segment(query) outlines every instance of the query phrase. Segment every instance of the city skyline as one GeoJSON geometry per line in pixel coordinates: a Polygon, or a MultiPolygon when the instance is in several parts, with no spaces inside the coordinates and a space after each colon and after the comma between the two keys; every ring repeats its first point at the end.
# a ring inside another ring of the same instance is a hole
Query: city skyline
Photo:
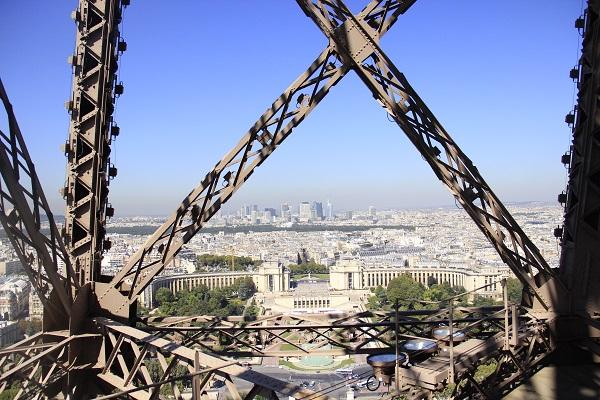
{"type": "MultiPolygon", "coordinates": [[[[372,206],[377,213],[412,211],[434,212],[437,210],[462,209],[453,202],[449,204],[436,204],[429,206],[385,207],[381,208],[371,205],[364,207],[351,207],[345,208],[337,207],[336,204],[330,201],[333,207],[333,215],[342,215],[348,212],[355,212],[367,214],[372,206]]],[[[302,201],[297,203],[284,200],[282,201],[272,201],[261,204],[248,203],[236,208],[230,203],[222,207],[216,215],[227,216],[240,216],[240,209],[246,206],[250,207],[257,206],[257,210],[261,213],[267,210],[272,210],[277,211],[276,215],[280,217],[281,211],[280,207],[284,204],[288,205],[290,215],[298,217],[299,213],[299,205],[302,201]]],[[[563,206],[555,200],[549,201],[525,200],[527,201],[503,202],[507,207],[540,206],[551,207],[557,209],[564,210],[563,206]]],[[[114,217],[124,219],[140,217],[141,218],[151,218],[160,220],[167,217],[167,214],[127,214],[114,217]]],[[[323,201],[323,207],[324,219],[327,215],[326,210],[327,201],[323,201]]],[[[306,200],[311,204],[314,200],[306,200]]],[[[61,214],[57,214],[58,218],[63,216],[61,214]]]]}
{"type": "MultiPolygon", "coordinates": [[[[196,27],[194,15],[203,15],[203,5],[190,3],[178,10],[150,1],[126,11],[124,37],[129,44],[119,69],[126,93],[118,101],[115,115],[123,133],[113,145],[111,162],[119,169],[118,177],[111,183],[109,199],[118,215],[169,215],[221,156],[227,152],[258,116],[305,67],[324,45],[324,39],[293,2],[234,2],[217,10],[228,14],[230,31],[212,44],[204,39],[217,31],[217,22],[210,19],[196,27]],[[265,15],[264,25],[250,25],[246,17],[250,12],[265,15]],[[295,50],[274,61],[264,55],[292,46],[295,50]],[[207,63],[203,55],[217,52],[226,49],[220,59],[207,63]],[[151,26],[165,27],[150,41],[145,40],[151,26]],[[201,52],[177,40],[184,35],[187,43],[203,43],[201,52]],[[197,74],[198,70],[212,66],[211,74],[197,74]],[[164,71],[165,79],[156,79],[156,70],[164,71]]],[[[571,23],[581,10],[578,5],[557,1],[545,2],[541,9],[533,2],[506,2],[495,4],[467,1],[458,4],[418,2],[399,20],[402,30],[393,30],[382,40],[388,53],[504,202],[540,201],[552,202],[565,186],[565,170],[558,160],[569,146],[570,132],[563,117],[573,106],[573,87],[567,72],[575,65],[579,38],[571,23]],[[536,41],[522,40],[533,35],[541,39],[536,41]],[[542,12],[534,21],[528,17],[542,12]]],[[[316,110],[231,199],[230,207],[237,208],[245,203],[265,203],[273,197],[296,203],[305,198],[331,199],[338,209],[431,207],[451,205],[455,202],[396,125],[391,123],[354,74],[349,74],[316,110]]],[[[71,70],[64,60],[73,52],[75,28],[67,16],[75,6],[75,1],[54,5],[6,4],[1,7],[7,23],[0,26],[1,37],[14,39],[0,41],[0,51],[19,63],[1,64],[2,76],[54,213],[63,215],[65,206],[57,191],[64,183],[66,161],[58,148],[67,138],[68,115],[63,106],[70,93],[71,70]],[[45,74],[38,74],[39,57],[46,59],[45,74]],[[17,23],[22,13],[32,20],[28,26],[17,23]],[[45,46],[35,45],[43,37],[45,46]]],[[[365,2],[353,1],[348,4],[357,11],[365,2]]]]}

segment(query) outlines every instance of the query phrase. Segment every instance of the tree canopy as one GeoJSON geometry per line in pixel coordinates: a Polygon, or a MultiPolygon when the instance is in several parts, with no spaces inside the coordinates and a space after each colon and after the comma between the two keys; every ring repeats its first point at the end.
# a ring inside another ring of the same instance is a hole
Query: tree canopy
{"type": "Polygon", "coordinates": [[[395,304],[397,300],[400,306],[405,306],[414,299],[423,299],[423,294],[425,291],[425,287],[421,284],[417,282],[408,274],[403,274],[391,280],[388,285],[387,290],[387,298],[390,303],[395,304]]]}
{"type": "Polygon", "coordinates": [[[165,288],[158,289],[155,297],[158,304],[160,313],[164,315],[214,315],[219,316],[242,315],[244,308],[244,302],[253,296],[257,290],[251,277],[246,277],[237,279],[232,286],[220,288],[210,289],[204,285],[199,286],[191,290],[181,290],[174,295],[169,289],[165,288]]]}
{"type": "Polygon", "coordinates": [[[197,261],[196,270],[204,270],[208,267],[216,267],[224,269],[231,269],[232,259],[233,257],[233,271],[240,271],[247,270],[248,268],[257,266],[263,263],[262,261],[253,259],[249,257],[239,256],[226,256],[206,254],[197,256],[197,261]]]}
{"type": "MultiPolygon", "coordinates": [[[[405,309],[410,307],[431,309],[448,306],[446,299],[460,295],[466,291],[462,286],[452,286],[445,282],[441,284],[431,284],[430,288],[426,288],[421,284],[414,280],[410,274],[404,274],[391,280],[386,288],[379,286],[373,289],[373,295],[368,298],[367,305],[368,309],[391,309],[397,300],[401,309],[405,309]]],[[[477,305],[492,305],[497,303],[490,299],[475,297],[477,305]]],[[[467,296],[456,297],[455,305],[468,305],[467,296]]]]}
{"type": "Polygon", "coordinates": [[[313,262],[312,261],[307,263],[301,264],[290,264],[288,267],[292,275],[296,275],[317,274],[329,274],[329,269],[327,266],[313,262]]]}
{"type": "Polygon", "coordinates": [[[523,286],[520,281],[516,278],[507,278],[507,287],[508,297],[509,301],[520,304],[522,296],[523,286]]]}

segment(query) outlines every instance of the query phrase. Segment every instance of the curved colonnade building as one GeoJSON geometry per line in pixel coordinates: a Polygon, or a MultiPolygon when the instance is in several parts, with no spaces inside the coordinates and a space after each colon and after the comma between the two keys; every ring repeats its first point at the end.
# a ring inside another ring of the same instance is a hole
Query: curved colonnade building
{"type": "Polygon", "coordinates": [[[161,288],[167,288],[174,294],[182,290],[191,290],[200,286],[206,286],[210,289],[231,286],[237,279],[249,277],[253,279],[258,292],[284,292],[290,290],[290,272],[279,262],[265,262],[254,271],[208,272],[202,272],[190,274],[165,275],[156,277],[140,296],[140,300],[146,307],[150,308],[156,306],[155,299],[156,292],[161,288]]]}
{"type": "MultiPolygon", "coordinates": [[[[290,290],[290,273],[281,262],[265,262],[254,271],[232,272],[205,272],[190,274],[167,275],[158,277],[149,285],[140,297],[140,301],[148,308],[156,306],[154,298],[158,289],[167,288],[174,294],[182,290],[190,290],[202,285],[211,289],[233,285],[237,279],[248,277],[252,278],[262,298],[272,298],[274,303],[289,310],[303,310],[307,312],[341,307],[351,301],[350,292],[357,291],[367,293],[378,286],[387,287],[391,280],[403,274],[408,274],[416,281],[428,288],[432,283],[447,283],[453,286],[461,286],[470,291],[492,283],[492,285],[476,293],[498,300],[502,298],[502,289],[500,280],[511,276],[511,271],[506,266],[487,266],[480,268],[459,263],[421,262],[391,263],[387,261],[369,262],[357,258],[342,259],[330,268],[329,283],[321,281],[321,286],[307,285],[300,281],[297,288],[290,290]]],[[[363,300],[368,296],[364,293],[363,300]]]]}
{"type": "Polygon", "coordinates": [[[355,290],[375,288],[379,286],[386,288],[391,280],[403,274],[408,274],[416,281],[429,288],[431,282],[442,284],[447,283],[452,286],[461,286],[470,291],[489,284],[493,285],[478,292],[481,295],[497,299],[502,297],[502,291],[500,280],[511,276],[511,270],[507,267],[488,266],[481,268],[470,267],[464,264],[449,263],[445,264],[437,262],[428,263],[424,262],[417,262],[404,264],[368,263],[359,259],[347,259],[340,261],[330,269],[330,286],[336,290],[355,290]]]}

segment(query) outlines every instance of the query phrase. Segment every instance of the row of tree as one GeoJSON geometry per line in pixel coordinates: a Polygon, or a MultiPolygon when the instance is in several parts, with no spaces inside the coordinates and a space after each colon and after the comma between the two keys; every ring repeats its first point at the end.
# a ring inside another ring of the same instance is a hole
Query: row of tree
{"type": "Polygon", "coordinates": [[[191,290],[182,290],[174,294],[167,288],[161,288],[156,291],[156,300],[159,306],[159,312],[163,315],[214,315],[219,316],[242,315],[245,303],[256,291],[255,285],[251,277],[244,277],[236,280],[232,286],[220,288],[210,289],[204,285],[199,286],[191,290]]]}
{"type": "MultiPolygon", "coordinates": [[[[497,305],[497,302],[487,297],[475,294],[473,300],[469,301],[468,295],[459,296],[467,291],[461,286],[452,286],[447,283],[438,284],[432,282],[428,288],[413,279],[410,274],[404,274],[389,281],[387,289],[380,286],[374,289],[374,293],[368,300],[367,308],[372,309],[382,309],[390,308],[398,302],[399,306],[404,309],[409,308],[431,308],[446,307],[448,302],[446,300],[451,297],[458,296],[455,301],[455,305],[463,305],[486,306],[497,305]]],[[[522,285],[516,278],[509,278],[507,281],[508,297],[510,302],[521,303],[522,285]]]]}
{"type": "Polygon", "coordinates": [[[293,264],[287,265],[292,275],[305,275],[310,274],[329,274],[329,269],[326,265],[319,264],[313,261],[308,261],[310,262],[299,264],[293,264]]]}
{"type": "Polygon", "coordinates": [[[254,260],[250,257],[238,256],[225,256],[206,254],[197,256],[197,260],[196,269],[199,271],[204,271],[208,267],[217,267],[225,269],[230,269],[233,261],[233,271],[241,271],[246,270],[251,267],[256,267],[263,262],[259,260],[254,260]]]}

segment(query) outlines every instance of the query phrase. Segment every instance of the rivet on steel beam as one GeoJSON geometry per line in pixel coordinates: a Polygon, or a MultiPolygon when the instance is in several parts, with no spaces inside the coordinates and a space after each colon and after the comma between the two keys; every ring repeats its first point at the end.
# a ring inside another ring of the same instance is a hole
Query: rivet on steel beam
{"type": "Polygon", "coordinates": [[[580,17],[576,19],[575,24],[575,28],[579,29],[583,29],[585,25],[585,21],[583,17],[580,17]]]}
{"type": "Polygon", "coordinates": [[[124,85],[121,83],[117,84],[116,83],[114,91],[115,95],[122,95],[124,92],[124,85]]]}
{"type": "Polygon", "coordinates": [[[569,112],[565,117],[565,122],[568,124],[573,124],[575,121],[575,116],[573,112],[569,112]]]}
{"type": "Polygon", "coordinates": [[[72,66],[76,66],[77,64],[77,56],[75,55],[71,55],[67,57],[67,63],[72,66]]]}
{"type": "Polygon", "coordinates": [[[436,146],[431,146],[430,149],[431,153],[436,157],[440,156],[441,152],[441,150],[436,146]]]}
{"type": "Polygon", "coordinates": [[[130,4],[130,0],[121,0],[121,4],[126,7],[127,6],[131,5],[130,4]]]}
{"type": "Polygon", "coordinates": [[[574,80],[578,79],[579,75],[579,70],[578,68],[574,68],[572,69],[571,69],[569,74],[570,78],[574,80]]]}
{"type": "Polygon", "coordinates": [[[73,101],[70,100],[65,102],[65,107],[67,110],[67,111],[71,112],[73,109],[73,101]]]}
{"type": "Polygon", "coordinates": [[[74,21],[78,20],[79,18],[79,11],[77,10],[73,10],[70,14],[70,18],[74,21]]]}
{"type": "Polygon", "coordinates": [[[59,193],[63,199],[67,197],[68,193],[68,187],[62,187],[59,189],[59,193]]]}
{"type": "Polygon", "coordinates": [[[571,155],[568,153],[566,153],[561,156],[561,163],[567,165],[569,164],[571,159],[571,155]]]}
{"type": "Polygon", "coordinates": [[[559,226],[558,226],[554,229],[553,233],[556,238],[561,238],[563,233],[563,228],[559,226]]]}
{"type": "Polygon", "coordinates": [[[71,151],[71,147],[69,142],[68,141],[66,142],[60,146],[61,150],[63,154],[68,155],[71,151]]]}
{"type": "Polygon", "coordinates": [[[565,204],[567,200],[567,194],[564,192],[563,192],[558,195],[558,199],[557,199],[560,204],[565,204]]]}
{"type": "Polygon", "coordinates": [[[381,23],[381,19],[379,18],[370,18],[367,23],[370,27],[374,29],[378,29],[381,23]]]}
{"type": "Polygon", "coordinates": [[[104,250],[110,250],[112,246],[112,241],[111,243],[110,239],[105,239],[103,242],[103,246],[104,250]]]}
{"type": "Polygon", "coordinates": [[[303,93],[301,93],[297,98],[297,107],[302,107],[308,105],[308,104],[310,100],[310,96],[303,93]]]}
{"type": "Polygon", "coordinates": [[[191,210],[191,214],[192,220],[196,221],[198,219],[200,212],[200,207],[196,204],[194,204],[191,210]]]}
{"type": "Polygon", "coordinates": [[[471,187],[467,187],[463,192],[464,195],[467,201],[467,202],[472,203],[478,196],[478,195],[471,187]]]}
{"type": "Polygon", "coordinates": [[[123,51],[124,53],[127,49],[127,45],[126,41],[125,41],[121,39],[118,43],[117,50],[122,53],[123,51]]]}
{"type": "Polygon", "coordinates": [[[120,127],[117,125],[112,125],[111,128],[111,135],[115,137],[119,136],[120,132],[120,127]]]}
{"type": "Polygon", "coordinates": [[[110,166],[108,171],[109,173],[109,177],[111,178],[115,178],[117,175],[117,168],[114,166],[110,166]]]}
{"type": "Polygon", "coordinates": [[[230,181],[232,176],[232,172],[230,171],[228,171],[224,176],[223,174],[223,178],[224,182],[227,182],[224,184],[229,184],[230,181]]]}
{"type": "Polygon", "coordinates": [[[114,207],[113,207],[109,205],[109,206],[106,207],[106,209],[105,213],[106,217],[113,217],[114,215],[114,207]]]}

